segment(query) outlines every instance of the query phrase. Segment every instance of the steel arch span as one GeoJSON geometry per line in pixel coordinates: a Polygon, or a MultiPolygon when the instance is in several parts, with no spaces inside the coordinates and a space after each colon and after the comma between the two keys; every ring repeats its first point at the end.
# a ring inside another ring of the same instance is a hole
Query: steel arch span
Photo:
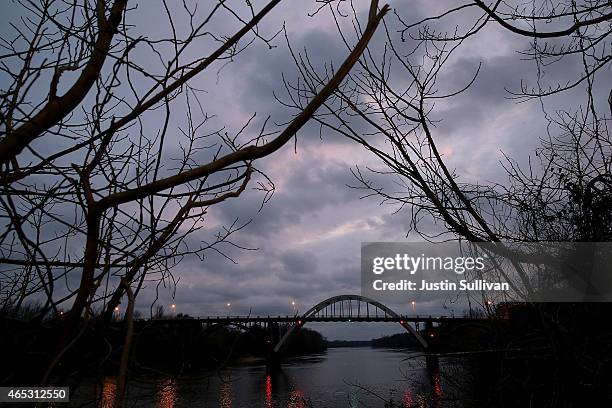
{"type": "Polygon", "coordinates": [[[340,316],[346,318],[350,321],[352,318],[371,317],[375,312],[377,317],[379,312],[384,313],[384,317],[390,317],[399,319],[398,323],[407,331],[413,335],[425,349],[428,347],[427,341],[411,326],[406,322],[401,320],[401,316],[388,307],[377,301],[360,295],[340,295],[329,298],[315,305],[301,316],[300,320],[285,333],[274,348],[273,352],[278,353],[289,338],[307,322],[308,318],[319,316],[336,316],[339,309],[340,316]],[[354,314],[355,308],[352,302],[357,302],[357,314],[354,314]],[[361,314],[362,305],[366,314],[361,314]],[[370,312],[370,306],[374,307],[374,311],[370,312]]]}

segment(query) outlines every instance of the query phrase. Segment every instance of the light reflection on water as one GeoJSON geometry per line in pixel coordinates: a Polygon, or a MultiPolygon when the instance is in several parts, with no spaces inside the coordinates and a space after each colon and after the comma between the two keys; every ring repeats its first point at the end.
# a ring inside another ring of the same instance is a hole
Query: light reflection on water
{"type": "Polygon", "coordinates": [[[437,371],[431,374],[432,380],[432,387],[433,399],[432,397],[434,408],[442,408],[442,392],[441,377],[439,371],[437,371]]]}
{"type": "Polygon", "coordinates": [[[272,384],[271,374],[267,374],[266,376],[265,395],[265,407],[268,408],[272,408],[273,406],[272,384]]]}
{"type": "MultiPolygon", "coordinates": [[[[128,406],[167,408],[200,407],[244,408],[259,407],[269,408],[344,407],[383,406],[382,398],[395,401],[393,407],[414,408],[446,408],[443,402],[451,397],[446,382],[441,374],[448,368],[441,363],[440,371],[427,371],[423,359],[405,359],[406,354],[388,350],[362,349],[331,349],[324,355],[314,358],[299,358],[284,366],[280,372],[272,374],[267,373],[264,366],[249,366],[231,367],[216,375],[194,379],[134,379],[129,383],[128,406]]],[[[103,380],[98,408],[112,408],[116,389],[115,379],[107,378],[103,380]]],[[[453,375],[454,382],[458,375],[453,375]]]]}
{"type": "Polygon", "coordinates": [[[159,382],[157,406],[157,408],[174,408],[175,404],[176,396],[176,380],[172,379],[167,379],[159,382]]]}
{"type": "Polygon", "coordinates": [[[100,408],[113,408],[116,390],[116,381],[114,378],[106,377],[103,382],[102,387],[101,399],[100,404],[100,408]]]}
{"type": "Polygon", "coordinates": [[[232,398],[232,386],[231,382],[223,382],[219,388],[219,400],[220,404],[219,404],[221,408],[231,408],[233,399],[232,398]]]}
{"type": "Polygon", "coordinates": [[[293,390],[290,395],[290,399],[289,408],[305,408],[305,403],[304,392],[300,390],[293,390]]]}

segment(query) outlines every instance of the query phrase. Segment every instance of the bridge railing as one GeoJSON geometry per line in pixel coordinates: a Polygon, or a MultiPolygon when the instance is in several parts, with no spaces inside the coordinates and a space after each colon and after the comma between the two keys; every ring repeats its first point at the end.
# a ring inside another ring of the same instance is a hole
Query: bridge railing
{"type": "Polygon", "coordinates": [[[387,315],[371,316],[328,316],[315,315],[306,317],[293,315],[221,315],[217,316],[166,316],[162,318],[155,318],[135,319],[139,321],[222,321],[263,321],[294,322],[303,321],[307,322],[318,321],[377,321],[402,322],[449,321],[470,321],[487,319],[487,317],[461,317],[441,315],[403,315],[391,316],[387,315]]]}

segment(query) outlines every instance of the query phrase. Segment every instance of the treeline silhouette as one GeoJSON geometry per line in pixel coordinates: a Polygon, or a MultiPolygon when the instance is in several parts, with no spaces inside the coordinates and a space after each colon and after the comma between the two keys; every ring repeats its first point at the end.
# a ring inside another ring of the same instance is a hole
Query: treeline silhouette
{"type": "Polygon", "coordinates": [[[412,334],[408,333],[400,333],[387,336],[385,336],[371,340],[371,346],[375,348],[399,348],[418,349],[422,349],[421,345],[416,338],[412,334]]]}
{"type": "MultiPolygon", "coordinates": [[[[272,327],[254,326],[250,327],[212,326],[206,327],[184,315],[179,323],[177,317],[158,314],[154,320],[135,320],[133,342],[130,357],[130,370],[137,372],[154,372],[178,375],[203,370],[216,369],[230,364],[245,363],[250,361],[262,363],[266,359],[285,328],[276,326],[272,327]]],[[[41,379],[32,377],[32,372],[44,372],[44,365],[50,356],[57,352],[57,344],[62,340],[62,318],[42,318],[37,312],[41,309],[36,305],[29,305],[21,308],[20,314],[3,313],[0,317],[0,357],[3,363],[0,367],[0,384],[37,384],[41,379]]],[[[77,345],[79,354],[84,360],[92,362],[88,368],[89,375],[97,375],[101,372],[115,374],[118,368],[125,336],[125,327],[122,321],[115,320],[110,327],[102,328],[91,322],[87,323],[87,329],[82,332],[82,341],[77,345]]],[[[323,335],[313,330],[303,328],[294,334],[283,350],[283,355],[292,356],[323,352],[327,348],[323,335]]]]}
{"type": "Polygon", "coordinates": [[[373,344],[371,340],[364,340],[366,341],[359,340],[330,340],[332,341],[326,340],[326,344],[328,348],[333,348],[356,347],[369,347],[373,344]]]}

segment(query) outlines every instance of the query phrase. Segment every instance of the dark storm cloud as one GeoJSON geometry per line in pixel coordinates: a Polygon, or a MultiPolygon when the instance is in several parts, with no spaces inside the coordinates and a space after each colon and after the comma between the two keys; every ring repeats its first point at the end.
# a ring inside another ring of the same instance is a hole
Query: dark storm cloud
{"type": "Polygon", "coordinates": [[[295,155],[291,153],[285,156],[287,163],[283,163],[284,173],[278,173],[274,169],[269,170],[273,180],[278,183],[272,200],[264,206],[260,213],[256,213],[261,199],[261,194],[252,194],[246,195],[239,200],[233,200],[213,209],[212,213],[225,223],[231,222],[235,218],[248,219],[256,215],[254,220],[245,233],[255,235],[259,237],[270,237],[288,225],[298,225],[305,222],[323,208],[330,206],[342,207],[356,198],[356,194],[345,186],[354,181],[347,167],[338,162],[312,156],[304,160],[302,155],[295,155]]]}
{"type": "Polygon", "coordinates": [[[308,251],[289,250],[281,254],[280,260],[283,270],[290,272],[291,278],[294,282],[306,282],[311,279],[311,274],[316,273],[318,268],[316,254],[308,251]]]}
{"type": "MultiPolygon", "coordinates": [[[[218,269],[208,260],[200,265],[194,263],[183,264],[181,274],[183,281],[179,286],[175,300],[183,312],[198,315],[209,313],[215,314],[222,313],[227,302],[232,303],[232,312],[245,314],[251,311],[262,314],[288,313],[287,309],[291,299],[297,300],[303,307],[311,306],[325,297],[333,295],[340,288],[351,282],[351,289],[357,289],[359,282],[358,275],[352,270],[345,270],[345,263],[336,263],[338,269],[320,269],[317,264],[316,255],[309,251],[290,250],[286,251],[278,251],[267,249],[266,255],[243,260],[238,264],[225,264],[222,269],[218,269]]],[[[170,304],[167,293],[159,303],[170,304]]],[[[139,300],[145,304],[151,300],[143,297],[139,300]]]]}
{"type": "MultiPolygon", "coordinates": [[[[287,38],[294,54],[292,55],[284,37],[276,40],[276,48],[268,49],[260,44],[248,50],[240,56],[240,63],[233,64],[223,72],[221,80],[236,82],[238,108],[247,113],[257,113],[259,126],[269,115],[271,123],[278,124],[280,130],[299,111],[283,104],[293,104],[288,92],[295,94],[295,90],[287,89],[298,85],[303,86],[303,82],[298,65],[302,62],[311,63],[312,67],[321,78],[331,75],[341,64],[350,51],[338,35],[334,26],[325,31],[317,28],[309,29],[308,25],[298,27],[287,23],[287,38]]],[[[317,145],[321,139],[333,143],[352,143],[337,133],[325,129],[321,131],[320,127],[316,122],[312,121],[305,125],[298,134],[297,147],[317,145]]],[[[312,17],[312,22],[315,22],[322,17],[312,17]]],[[[321,107],[319,113],[326,112],[326,108],[321,107]]]]}
{"type": "Polygon", "coordinates": [[[498,180],[504,172],[499,162],[502,158],[500,150],[513,157],[522,155],[527,149],[531,150],[539,144],[539,138],[546,129],[538,101],[532,101],[519,105],[506,90],[520,88],[520,78],[531,78],[533,71],[533,65],[517,58],[515,54],[484,59],[472,58],[460,58],[448,68],[453,73],[451,82],[447,79],[445,89],[459,89],[470,81],[481,63],[480,71],[473,85],[463,93],[451,99],[438,109],[432,112],[432,118],[440,120],[434,126],[434,134],[449,163],[463,170],[458,174],[470,173],[470,179],[485,176],[487,180],[498,180]],[[477,173],[465,164],[478,163],[477,173]]]}
{"type": "MultiPolygon", "coordinates": [[[[248,55],[243,55],[242,64],[235,64],[233,74],[241,78],[240,100],[241,106],[245,111],[254,110],[268,113],[275,117],[281,117],[282,114],[286,114],[286,110],[271,97],[273,91],[281,98],[285,97],[285,89],[281,79],[283,75],[288,82],[292,84],[297,80],[299,74],[292,56],[283,39],[278,39],[277,43],[278,47],[266,52],[259,47],[250,49],[248,55]],[[278,115],[273,114],[277,112],[282,112],[278,115]]],[[[302,56],[306,48],[316,68],[323,68],[323,64],[333,63],[337,67],[347,53],[346,48],[333,33],[316,30],[305,30],[301,32],[292,31],[289,40],[297,58],[301,52],[302,56]]]]}

